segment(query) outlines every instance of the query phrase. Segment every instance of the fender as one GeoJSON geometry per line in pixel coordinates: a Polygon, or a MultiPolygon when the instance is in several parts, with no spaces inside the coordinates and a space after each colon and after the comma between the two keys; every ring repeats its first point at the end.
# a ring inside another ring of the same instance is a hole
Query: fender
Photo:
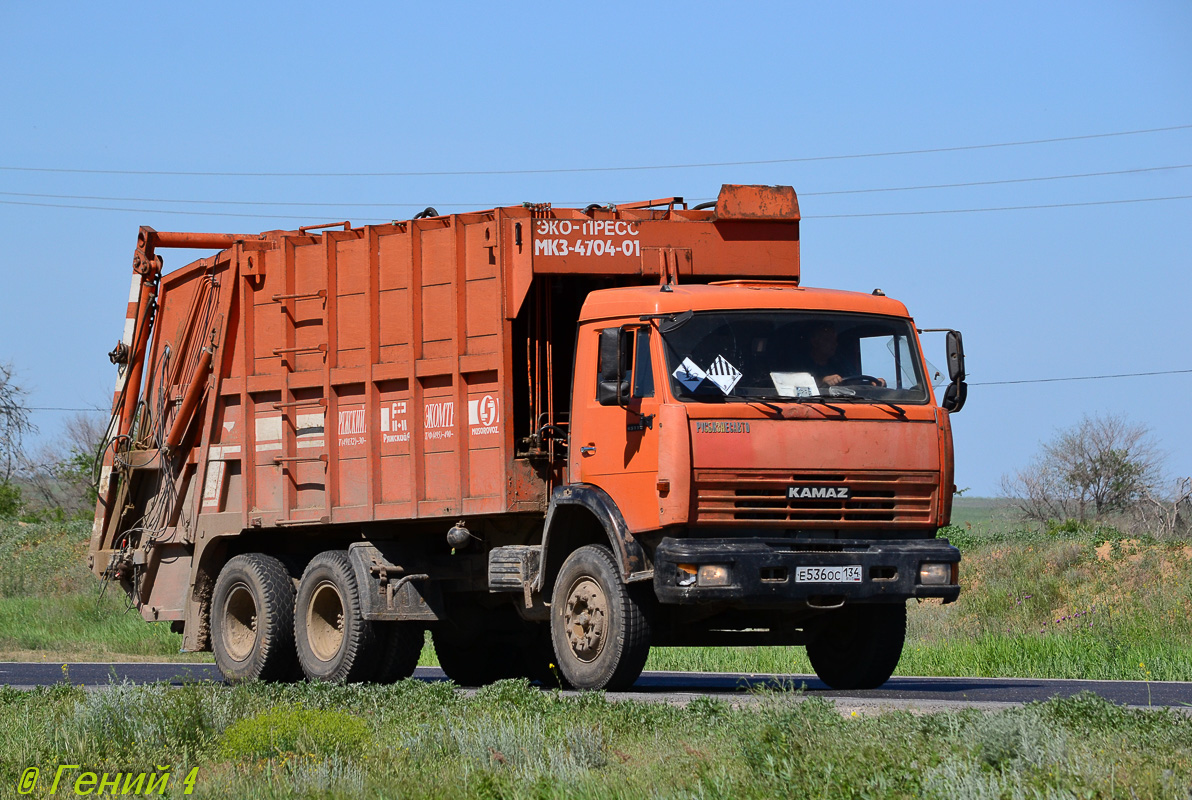
{"type": "MultiPolygon", "coordinates": [[[[619,565],[622,577],[626,583],[649,580],[653,578],[652,562],[637,539],[630,531],[615,501],[601,488],[588,484],[572,484],[556,488],[552,493],[544,525],[542,564],[549,564],[552,533],[563,524],[556,512],[559,508],[567,506],[579,506],[585,508],[599,521],[605,532],[619,565]]],[[[542,591],[547,571],[543,569],[538,573],[533,586],[534,591],[542,591]]]]}
{"type": "Polygon", "coordinates": [[[191,565],[189,595],[185,608],[182,650],[188,652],[206,651],[211,649],[209,634],[209,605],[220,570],[226,561],[226,549],[229,541],[246,532],[240,529],[240,514],[208,514],[200,518],[196,528],[191,565]]]}

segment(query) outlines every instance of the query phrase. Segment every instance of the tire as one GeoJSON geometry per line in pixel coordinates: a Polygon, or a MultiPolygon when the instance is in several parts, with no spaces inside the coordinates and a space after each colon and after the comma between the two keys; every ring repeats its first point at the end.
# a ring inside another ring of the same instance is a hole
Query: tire
{"type": "Polygon", "coordinates": [[[624,690],[633,685],[644,667],[650,649],[649,584],[627,585],[622,582],[612,552],[605,546],[589,545],[576,550],[567,557],[557,577],[552,595],[551,618],[551,636],[559,670],[568,683],[580,690],[624,690]]]}
{"type": "Polygon", "coordinates": [[[549,689],[569,689],[573,688],[557,666],[558,659],[555,655],[549,623],[539,623],[523,622],[524,627],[519,648],[518,675],[549,689]]]}
{"type": "Polygon", "coordinates": [[[253,680],[276,681],[291,680],[299,676],[293,626],[295,591],[292,578],[279,560],[263,553],[236,555],[225,564],[216,581],[210,613],[212,648],[217,666],[226,681],[233,683],[253,680]]]}
{"type": "Polygon", "coordinates": [[[360,682],[371,679],[377,671],[378,637],[373,623],[363,619],[361,603],[353,570],[346,551],[324,551],[310,561],[299,582],[294,615],[294,635],[298,656],[303,672],[309,680],[337,683],[360,682]]]}
{"type": "Polygon", "coordinates": [[[513,669],[510,664],[497,660],[479,643],[471,646],[455,641],[444,641],[441,635],[432,635],[436,656],[443,671],[450,680],[460,687],[482,687],[503,679],[517,677],[517,670],[513,669]]]}
{"type": "Polygon", "coordinates": [[[378,683],[393,683],[413,676],[423,649],[425,638],[425,628],[419,624],[407,622],[374,622],[373,625],[378,635],[380,655],[376,673],[372,679],[378,683]]]}
{"type": "Polygon", "coordinates": [[[888,604],[847,606],[826,616],[823,631],[806,646],[808,658],[818,677],[832,689],[845,690],[872,689],[879,687],[890,678],[900,659],[906,633],[906,607],[904,603],[888,604]]]}
{"type": "Polygon", "coordinates": [[[557,667],[548,624],[525,621],[511,605],[487,609],[478,604],[471,606],[457,605],[452,619],[433,629],[433,643],[440,665],[447,677],[460,686],[479,687],[504,679],[523,677],[546,688],[571,688],[557,667]]]}
{"type": "Polygon", "coordinates": [[[453,610],[451,618],[440,623],[432,630],[432,641],[440,667],[449,679],[461,687],[481,687],[503,679],[519,677],[521,662],[518,639],[513,632],[515,612],[510,608],[487,609],[481,606],[458,604],[453,610]]]}

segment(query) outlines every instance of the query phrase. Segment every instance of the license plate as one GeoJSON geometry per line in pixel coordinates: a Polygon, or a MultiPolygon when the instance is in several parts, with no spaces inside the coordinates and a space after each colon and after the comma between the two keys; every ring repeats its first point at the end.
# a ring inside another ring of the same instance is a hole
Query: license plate
{"type": "Polygon", "coordinates": [[[862,569],[860,565],[848,565],[846,566],[801,566],[796,568],[796,582],[815,583],[855,583],[862,582],[862,569]]]}

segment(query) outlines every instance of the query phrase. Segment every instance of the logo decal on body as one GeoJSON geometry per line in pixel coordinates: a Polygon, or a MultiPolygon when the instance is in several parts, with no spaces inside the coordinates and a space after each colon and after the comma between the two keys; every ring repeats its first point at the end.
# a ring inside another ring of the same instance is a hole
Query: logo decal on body
{"type": "Polygon", "coordinates": [[[696,426],[696,432],[701,434],[706,433],[750,433],[750,423],[747,421],[697,421],[696,426]]]}
{"type": "Polygon", "coordinates": [[[407,425],[406,417],[407,405],[406,401],[396,401],[384,406],[380,409],[381,413],[380,427],[382,434],[382,441],[387,444],[409,441],[410,436],[407,425]]]}
{"type": "Polygon", "coordinates": [[[788,499],[850,499],[850,488],[843,486],[790,486],[787,495],[788,499]]]}
{"type": "Polygon", "coordinates": [[[339,444],[342,448],[367,444],[367,426],[365,409],[362,404],[359,408],[340,409],[338,413],[338,426],[339,444]]]}
{"type": "Polygon", "coordinates": [[[486,395],[480,398],[468,401],[468,408],[470,431],[471,435],[495,434],[499,432],[499,407],[497,399],[494,395],[486,395]]]}
{"type": "Polygon", "coordinates": [[[366,433],[366,428],[365,411],[363,407],[357,409],[339,410],[338,431],[340,436],[362,434],[366,433]]]}
{"type": "Polygon", "coordinates": [[[424,437],[428,440],[448,439],[454,436],[455,417],[454,401],[445,401],[441,402],[429,402],[425,405],[424,430],[424,437]]]}

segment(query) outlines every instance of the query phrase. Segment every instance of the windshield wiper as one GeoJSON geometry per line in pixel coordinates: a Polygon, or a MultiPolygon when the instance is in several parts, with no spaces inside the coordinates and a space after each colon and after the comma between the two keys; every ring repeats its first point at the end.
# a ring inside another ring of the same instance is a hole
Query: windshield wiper
{"type": "Polygon", "coordinates": [[[777,403],[810,404],[822,405],[832,409],[836,413],[843,415],[843,410],[834,406],[835,401],[842,399],[848,401],[862,399],[850,396],[840,397],[819,395],[799,396],[788,396],[782,395],[770,396],[748,395],[725,395],[725,401],[734,400],[759,403],[775,411],[782,411],[777,403]]]}
{"type": "Polygon", "coordinates": [[[905,417],[906,413],[904,409],[892,402],[880,400],[873,400],[872,402],[876,405],[887,406],[895,411],[898,416],[905,417]]]}
{"type": "Polygon", "coordinates": [[[860,400],[864,398],[850,396],[820,395],[802,395],[798,396],[782,395],[752,395],[726,394],[721,397],[725,400],[737,400],[751,402],[776,403],[822,403],[840,400],[860,400]]]}
{"type": "Polygon", "coordinates": [[[839,400],[852,401],[865,400],[854,396],[843,396],[839,397],[820,395],[796,396],[777,395],[773,396],[745,395],[728,394],[721,397],[724,402],[733,401],[754,402],[765,406],[776,412],[782,412],[777,403],[812,404],[825,406],[840,415],[844,415],[843,409],[836,407],[835,402],[839,400]]]}
{"type": "Polygon", "coordinates": [[[890,401],[863,395],[851,394],[853,395],[830,395],[832,401],[837,401],[853,403],[867,403],[892,409],[895,414],[900,417],[905,417],[906,413],[903,408],[890,401]]]}
{"type": "Polygon", "coordinates": [[[774,404],[777,402],[785,402],[787,398],[752,395],[747,395],[727,394],[723,396],[725,402],[732,400],[737,400],[747,402],[755,402],[766,406],[776,411],[781,410],[774,404]]]}

